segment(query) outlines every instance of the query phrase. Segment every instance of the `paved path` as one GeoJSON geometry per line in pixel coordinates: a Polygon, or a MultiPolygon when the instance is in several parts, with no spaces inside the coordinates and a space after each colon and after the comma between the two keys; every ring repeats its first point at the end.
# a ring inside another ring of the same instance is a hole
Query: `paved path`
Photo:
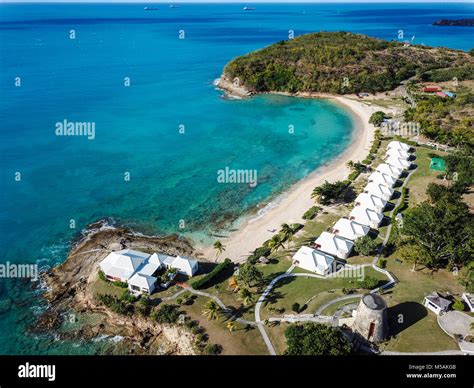
{"type": "Polygon", "coordinates": [[[417,355],[423,356],[424,355],[465,355],[465,353],[459,350],[444,350],[446,351],[428,352],[405,352],[387,351],[383,351],[378,354],[383,355],[391,356],[395,355],[402,355],[406,356],[417,355]]]}
{"type": "Polygon", "coordinates": [[[358,298],[362,298],[363,294],[350,294],[348,295],[342,296],[332,300],[326,303],[321,306],[316,310],[315,315],[319,316],[326,308],[333,304],[337,303],[341,301],[358,298]]]}

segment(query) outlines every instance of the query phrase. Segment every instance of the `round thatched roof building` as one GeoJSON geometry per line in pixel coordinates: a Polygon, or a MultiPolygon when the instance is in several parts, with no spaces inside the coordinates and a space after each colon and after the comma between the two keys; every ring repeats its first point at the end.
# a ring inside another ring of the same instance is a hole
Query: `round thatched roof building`
{"type": "Polygon", "coordinates": [[[387,307],[385,300],[379,294],[367,294],[362,297],[357,309],[354,322],[352,329],[360,334],[361,336],[370,341],[376,343],[382,342],[388,336],[387,307]]]}

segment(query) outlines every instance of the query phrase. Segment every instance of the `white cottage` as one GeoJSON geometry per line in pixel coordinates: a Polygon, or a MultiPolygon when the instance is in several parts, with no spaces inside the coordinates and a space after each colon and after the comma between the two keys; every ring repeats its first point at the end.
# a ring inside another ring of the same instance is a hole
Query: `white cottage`
{"type": "Polygon", "coordinates": [[[328,254],[342,259],[346,259],[349,255],[352,250],[354,243],[351,241],[336,235],[332,233],[327,232],[323,232],[315,241],[315,248],[324,252],[328,254]]]}
{"type": "Polygon", "coordinates": [[[306,246],[302,246],[295,254],[292,259],[294,264],[299,267],[312,272],[325,276],[332,272],[334,265],[334,258],[326,253],[320,251],[306,246]]]}
{"type": "Polygon", "coordinates": [[[376,169],[376,171],[389,175],[396,179],[399,179],[402,174],[403,171],[404,170],[390,165],[386,163],[381,163],[376,169]]]}
{"type": "Polygon", "coordinates": [[[396,184],[397,179],[387,174],[382,173],[377,171],[374,171],[368,178],[368,182],[373,182],[382,184],[388,187],[392,187],[396,184]]]}
{"type": "Polygon", "coordinates": [[[371,209],[365,208],[361,206],[357,206],[350,212],[349,219],[370,227],[375,229],[378,228],[384,217],[382,213],[379,213],[371,209]]]}
{"type": "Polygon", "coordinates": [[[359,194],[355,200],[354,202],[355,206],[358,206],[368,208],[380,213],[382,213],[387,203],[387,201],[383,199],[372,194],[367,193],[363,192],[364,193],[359,194]]]}
{"type": "Polygon", "coordinates": [[[152,276],[147,275],[139,272],[136,272],[128,281],[128,289],[134,293],[142,293],[151,294],[155,290],[156,286],[157,278],[152,276]]]}
{"type": "Polygon", "coordinates": [[[169,268],[174,268],[180,273],[191,277],[197,272],[198,268],[198,261],[184,256],[179,256],[175,257],[169,256],[164,260],[164,265],[169,268]]]}
{"type": "Polygon", "coordinates": [[[400,169],[407,169],[411,166],[411,162],[407,160],[393,156],[389,156],[385,161],[385,163],[393,166],[400,169]]]}
{"type": "Polygon", "coordinates": [[[451,301],[443,297],[435,291],[430,294],[424,298],[424,303],[423,301],[424,306],[432,311],[436,314],[439,315],[443,312],[447,311],[451,303],[451,301]]]}
{"type": "Polygon", "coordinates": [[[388,143],[387,148],[388,149],[399,149],[403,150],[407,152],[410,150],[410,146],[408,144],[398,141],[392,141],[388,143]]]}
{"type": "Polygon", "coordinates": [[[128,249],[112,252],[102,261],[98,264],[108,280],[115,281],[127,282],[128,280],[148,258],[151,255],[141,252],[128,249]]]}
{"type": "Polygon", "coordinates": [[[346,218],[340,218],[332,228],[332,233],[338,236],[354,241],[358,238],[365,236],[369,233],[370,227],[367,226],[354,221],[352,221],[346,218]]]}
{"type": "Polygon", "coordinates": [[[388,187],[382,184],[374,182],[371,182],[367,184],[368,185],[364,188],[364,192],[375,196],[387,201],[390,199],[394,192],[393,188],[388,187]]]}
{"type": "Polygon", "coordinates": [[[399,149],[395,149],[391,148],[393,149],[388,149],[386,153],[386,157],[394,157],[402,159],[407,160],[410,158],[410,154],[407,152],[403,150],[399,149]]]}

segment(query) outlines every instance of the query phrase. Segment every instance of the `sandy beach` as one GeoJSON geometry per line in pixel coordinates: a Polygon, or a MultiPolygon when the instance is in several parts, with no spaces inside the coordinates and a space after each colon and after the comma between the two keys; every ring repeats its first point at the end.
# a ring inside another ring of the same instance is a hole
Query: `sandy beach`
{"type": "MultiPolygon", "coordinates": [[[[239,229],[230,233],[228,237],[218,239],[225,245],[226,249],[219,259],[229,257],[232,261],[239,262],[245,261],[247,256],[255,249],[260,246],[274,234],[270,230],[279,230],[282,223],[304,223],[305,221],[301,218],[305,211],[315,204],[311,196],[313,189],[325,181],[332,182],[346,179],[350,172],[346,165],[347,161],[351,160],[355,162],[364,160],[368,155],[375,129],[368,121],[372,113],[379,109],[364,103],[355,96],[344,96],[324,94],[299,94],[298,97],[307,98],[323,98],[328,99],[344,107],[354,116],[355,126],[351,145],[336,159],[326,165],[319,168],[302,180],[298,182],[282,195],[278,205],[270,209],[262,217],[248,216],[239,229]]],[[[206,258],[215,258],[215,252],[211,246],[202,246],[197,248],[206,258]]]]}

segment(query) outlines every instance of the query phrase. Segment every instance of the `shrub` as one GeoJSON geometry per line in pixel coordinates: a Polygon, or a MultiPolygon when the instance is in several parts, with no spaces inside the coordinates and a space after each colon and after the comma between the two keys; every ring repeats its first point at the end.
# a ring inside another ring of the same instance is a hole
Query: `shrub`
{"type": "Polygon", "coordinates": [[[208,355],[217,355],[221,353],[222,351],[222,346],[217,344],[208,344],[204,349],[204,353],[208,355]]]}
{"type": "Polygon", "coordinates": [[[227,258],[223,261],[223,262],[219,264],[209,273],[200,279],[196,281],[191,284],[194,289],[200,289],[210,285],[211,282],[221,273],[227,268],[231,265],[231,260],[227,258]]]}
{"type": "Polygon", "coordinates": [[[360,172],[358,171],[353,171],[353,172],[349,174],[348,178],[349,180],[354,181],[360,174],[360,172]]]}
{"type": "Polygon", "coordinates": [[[387,260],[382,258],[381,257],[378,261],[378,267],[382,268],[386,268],[387,260]]]}
{"type": "Polygon", "coordinates": [[[313,206],[305,212],[302,217],[303,219],[308,220],[314,219],[320,210],[320,207],[316,206],[313,206]]]}
{"type": "Polygon", "coordinates": [[[179,297],[176,299],[177,304],[180,305],[183,303],[183,299],[179,297]]]}
{"type": "Polygon", "coordinates": [[[105,273],[101,270],[99,270],[98,275],[99,279],[104,281],[107,282],[108,282],[108,278],[107,280],[105,273]]]}
{"type": "Polygon", "coordinates": [[[127,289],[126,291],[125,289],[121,295],[120,299],[124,301],[129,303],[133,303],[136,301],[136,297],[130,293],[131,292],[127,289]]]}
{"type": "Polygon", "coordinates": [[[371,255],[376,249],[378,245],[376,241],[370,237],[368,236],[362,236],[364,237],[357,238],[354,243],[354,248],[358,253],[362,255],[367,256],[371,255]]]}
{"type": "Polygon", "coordinates": [[[107,294],[98,294],[96,298],[103,304],[111,310],[119,314],[126,315],[133,313],[135,307],[131,304],[114,296],[107,294]]]}
{"type": "Polygon", "coordinates": [[[127,287],[128,289],[128,284],[126,282],[116,281],[114,282],[112,282],[112,284],[118,287],[126,289],[127,287]]]}
{"type": "Polygon", "coordinates": [[[300,307],[299,303],[293,303],[292,307],[292,311],[296,313],[299,313],[300,309],[300,307]]]}
{"type": "Polygon", "coordinates": [[[152,319],[153,319],[159,323],[164,324],[176,324],[179,318],[179,313],[177,309],[177,306],[173,305],[164,305],[164,306],[159,309],[159,310],[154,312],[152,315],[152,319]]]}
{"type": "Polygon", "coordinates": [[[379,283],[378,279],[375,278],[370,276],[366,276],[364,280],[360,281],[357,282],[357,286],[358,288],[367,289],[369,290],[375,288],[378,284],[379,283]]]}
{"type": "Polygon", "coordinates": [[[452,306],[454,310],[460,311],[464,311],[465,310],[465,306],[462,300],[456,299],[453,304],[452,306]]]}

